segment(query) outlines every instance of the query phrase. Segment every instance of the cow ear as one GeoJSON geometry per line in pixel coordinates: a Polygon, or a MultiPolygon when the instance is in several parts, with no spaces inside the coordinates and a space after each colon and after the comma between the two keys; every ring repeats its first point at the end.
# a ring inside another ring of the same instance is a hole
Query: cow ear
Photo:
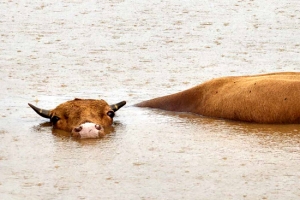
{"type": "Polygon", "coordinates": [[[108,111],[107,114],[111,119],[113,119],[115,115],[115,112],[113,111],[108,111]]]}
{"type": "Polygon", "coordinates": [[[51,123],[56,124],[58,120],[59,122],[60,118],[56,116],[52,116],[54,117],[51,117],[50,122],[53,122],[51,123]]]}
{"type": "Polygon", "coordinates": [[[126,104],[126,101],[121,101],[123,102],[120,102],[116,104],[110,105],[110,108],[114,111],[116,112],[118,110],[126,104]]]}

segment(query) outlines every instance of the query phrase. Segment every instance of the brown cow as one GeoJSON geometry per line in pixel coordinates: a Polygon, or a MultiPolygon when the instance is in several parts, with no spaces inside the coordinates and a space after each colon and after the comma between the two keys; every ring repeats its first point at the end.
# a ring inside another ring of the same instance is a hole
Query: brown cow
{"type": "Polygon", "coordinates": [[[136,104],[135,106],[155,108],[171,111],[186,112],[191,112],[205,116],[260,123],[300,123],[300,72],[284,72],[249,76],[243,76],[216,78],[184,91],[177,93],[153,99],[136,104]]]}
{"type": "Polygon", "coordinates": [[[42,117],[49,118],[52,123],[54,128],[60,129],[66,131],[71,132],[71,136],[78,138],[98,138],[104,136],[104,128],[112,125],[114,115],[117,110],[126,104],[125,101],[112,105],[108,105],[104,100],[82,99],[75,98],[74,100],[68,101],[59,105],[55,109],[49,110],[41,109],[36,107],[29,103],[29,106],[37,113],[42,117]]]}

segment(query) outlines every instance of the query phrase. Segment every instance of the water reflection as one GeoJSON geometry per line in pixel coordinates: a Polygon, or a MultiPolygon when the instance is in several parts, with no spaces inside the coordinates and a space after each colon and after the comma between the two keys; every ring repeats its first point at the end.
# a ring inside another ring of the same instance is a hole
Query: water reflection
{"type": "Polygon", "coordinates": [[[218,137],[221,139],[242,140],[246,143],[251,142],[252,146],[258,145],[262,147],[269,148],[278,148],[287,151],[299,151],[300,147],[300,134],[299,132],[300,128],[300,124],[262,124],[242,122],[208,117],[193,114],[189,113],[173,112],[152,109],[152,114],[151,113],[151,109],[146,109],[146,114],[151,115],[157,115],[156,118],[158,118],[159,123],[168,123],[179,128],[182,128],[196,136],[202,135],[200,136],[210,137],[213,135],[218,137]]]}
{"type": "Polygon", "coordinates": [[[36,125],[32,127],[33,131],[38,132],[45,132],[49,131],[52,126],[52,123],[50,122],[44,122],[42,123],[38,124],[40,125],[36,125]]]}

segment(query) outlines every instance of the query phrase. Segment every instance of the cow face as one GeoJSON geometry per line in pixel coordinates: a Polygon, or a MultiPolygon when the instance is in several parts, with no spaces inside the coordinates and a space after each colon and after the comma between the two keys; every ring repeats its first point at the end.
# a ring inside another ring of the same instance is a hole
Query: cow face
{"type": "Polygon", "coordinates": [[[77,99],[77,98],[71,101],[68,101],[59,105],[54,109],[50,110],[46,110],[42,109],[36,107],[31,104],[28,105],[42,117],[49,118],[52,123],[54,128],[60,129],[66,131],[71,132],[71,136],[78,138],[98,138],[104,136],[104,128],[108,127],[112,125],[114,116],[116,111],[127,103],[125,101],[112,105],[108,105],[104,100],[82,99],[77,99]]]}

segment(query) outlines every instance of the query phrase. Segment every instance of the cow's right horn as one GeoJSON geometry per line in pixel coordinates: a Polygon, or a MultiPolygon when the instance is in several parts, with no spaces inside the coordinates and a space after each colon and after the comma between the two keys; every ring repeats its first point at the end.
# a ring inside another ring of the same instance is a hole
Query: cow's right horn
{"type": "Polygon", "coordinates": [[[126,104],[126,101],[121,101],[123,102],[120,102],[116,104],[110,105],[110,108],[114,111],[116,112],[118,110],[126,104]]]}
{"type": "Polygon", "coordinates": [[[49,110],[41,109],[29,103],[28,104],[36,113],[45,118],[50,118],[50,111],[49,110]]]}

